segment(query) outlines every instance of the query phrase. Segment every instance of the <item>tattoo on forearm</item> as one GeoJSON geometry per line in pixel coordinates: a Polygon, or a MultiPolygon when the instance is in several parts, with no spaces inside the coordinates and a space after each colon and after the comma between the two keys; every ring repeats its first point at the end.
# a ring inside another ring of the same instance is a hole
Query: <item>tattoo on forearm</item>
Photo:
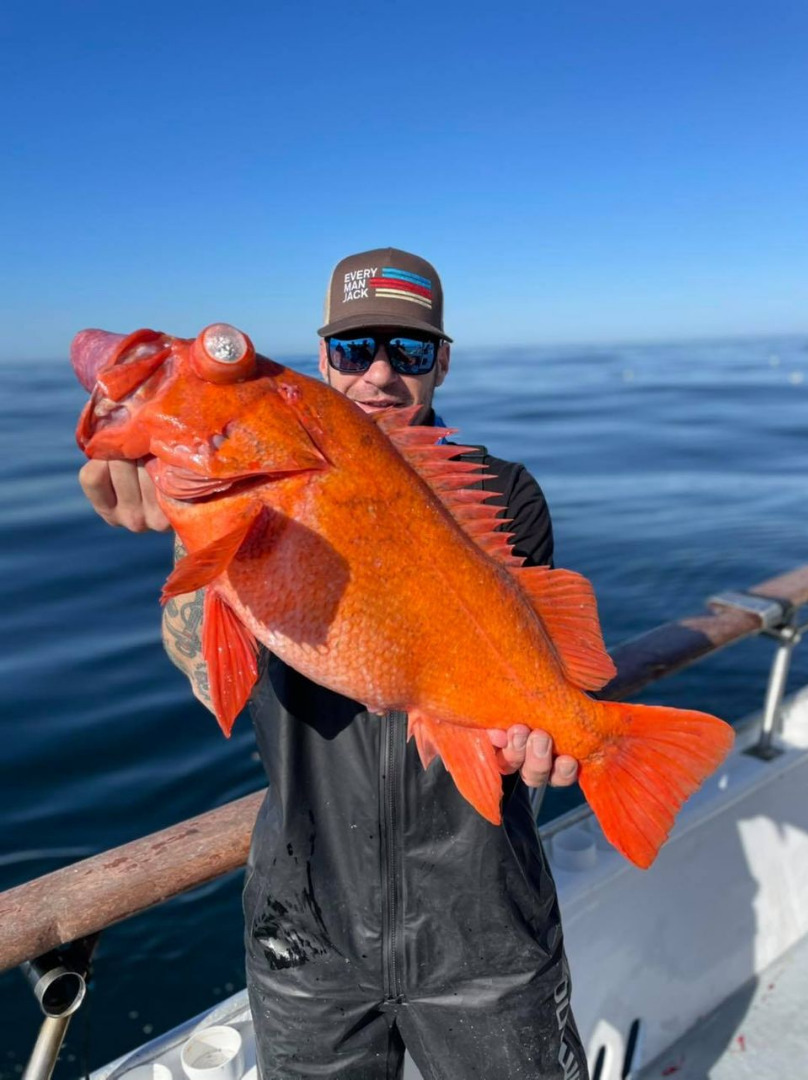
{"type": "Polygon", "coordinates": [[[193,673],[192,680],[197,695],[205,702],[210,702],[211,699],[210,694],[208,673],[206,665],[200,662],[195,668],[193,673]]]}
{"type": "Polygon", "coordinates": [[[201,646],[201,626],[203,614],[204,595],[201,590],[189,600],[183,603],[172,601],[166,605],[164,620],[165,634],[170,635],[172,648],[184,658],[193,659],[200,654],[201,646]],[[172,603],[174,610],[169,610],[172,603]]]}
{"type": "MultiPolygon", "coordinates": [[[[201,634],[204,606],[204,589],[195,593],[170,599],[165,606],[163,618],[163,639],[166,651],[171,660],[189,679],[196,696],[209,707],[211,701],[207,666],[201,658],[201,634]]],[[[174,550],[175,564],[188,554],[179,539],[175,536],[174,550]]]]}

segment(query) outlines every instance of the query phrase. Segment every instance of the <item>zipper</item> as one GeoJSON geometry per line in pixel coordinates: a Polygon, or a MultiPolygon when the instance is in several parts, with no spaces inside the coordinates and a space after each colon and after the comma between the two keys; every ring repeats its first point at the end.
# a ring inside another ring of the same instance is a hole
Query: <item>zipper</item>
{"type": "Polygon", "coordinates": [[[403,728],[406,723],[406,712],[387,711],[382,719],[381,760],[381,843],[382,865],[382,942],[384,993],[387,1001],[399,1001],[403,995],[402,888],[400,861],[400,826],[402,807],[403,728]]]}

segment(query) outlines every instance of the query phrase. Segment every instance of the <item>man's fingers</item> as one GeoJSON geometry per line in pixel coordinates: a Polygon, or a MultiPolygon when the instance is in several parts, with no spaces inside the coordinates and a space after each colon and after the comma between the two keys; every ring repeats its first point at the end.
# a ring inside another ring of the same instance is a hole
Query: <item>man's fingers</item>
{"type": "Polygon", "coordinates": [[[515,725],[505,731],[493,728],[487,732],[492,743],[497,749],[497,762],[504,775],[519,771],[525,783],[531,787],[539,787],[549,782],[552,787],[568,787],[577,780],[578,762],[569,755],[554,756],[553,743],[547,732],[538,729],[531,732],[526,725],[515,725]]]}
{"type": "Polygon", "coordinates": [[[506,775],[517,771],[521,766],[524,759],[527,740],[530,733],[528,728],[524,725],[514,725],[506,731],[495,729],[489,730],[488,734],[497,749],[497,762],[501,771],[506,775]]]}
{"type": "Polygon", "coordinates": [[[79,471],[79,482],[85,495],[97,513],[103,515],[105,511],[114,510],[117,500],[112,484],[109,471],[110,462],[98,460],[89,460],[79,471]]]}
{"type": "Polygon", "coordinates": [[[572,785],[577,780],[578,774],[578,763],[576,759],[569,755],[559,755],[554,761],[549,781],[551,786],[556,787],[564,787],[572,785]]]}
{"type": "Polygon", "coordinates": [[[109,465],[111,479],[117,499],[116,508],[117,523],[132,531],[139,532],[147,530],[138,464],[127,461],[111,461],[109,465]]]}
{"type": "Polygon", "coordinates": [[[487,733],[493,745],[497,748],[503,748],[507,745],[508,737],[507,731],[500,729],[488,729],[487,733]]]}
{"type": "Polygon", "coordinates": [[[146,526],[149,530],[160,531],[168,531],[171,527],[170,523],[158,504],[155,486],[145,466],[138,466],[138,473],[140,490],[146,526]]]}
{"type": "Polygon", "coordinates": [[[158,505],[154,485],[143,464],[132,461],[89,461],[80,469],[79,478],[82,489],[96,512],[110,525],[123,527],[135,532],[150,530],[166,531],[170,524],[158,505]]]}
{"type": "Polygon", "coordinates": [[[527,740],[523,764],[520,770],[522,778],[529,787],[540,787],[547,783],[553,766],[553,747],[551,738],[545,731],[537,730],[532,732],[527,740]]]}

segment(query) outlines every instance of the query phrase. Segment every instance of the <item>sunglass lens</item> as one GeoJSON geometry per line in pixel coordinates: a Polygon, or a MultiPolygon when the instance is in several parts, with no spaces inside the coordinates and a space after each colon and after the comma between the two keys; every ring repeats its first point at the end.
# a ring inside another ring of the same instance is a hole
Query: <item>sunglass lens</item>
{"type": "Polygon", "coordinates": [[[365,371],[371,364],[376,351],[376,343],[372,338],[366,337],[350,339],[332,338],[328,341],[329,360],[334,368],[344,373],[356,373],[365,371]]]}
{"type": "Polygon", "coordinates": [[[391,361],[401,373],[420,374],[430,371],[434,364],[436,352],[436,344],[432,341],[401,337],[395,337],[390,340],[389,344],[391,361]]]}

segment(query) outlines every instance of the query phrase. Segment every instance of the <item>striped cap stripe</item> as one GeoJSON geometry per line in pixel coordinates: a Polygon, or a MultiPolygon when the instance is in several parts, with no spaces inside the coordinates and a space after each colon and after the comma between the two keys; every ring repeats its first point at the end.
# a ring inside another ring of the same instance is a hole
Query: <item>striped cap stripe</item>
{"type": "Polygon", "coordinates": [[[385,267],[382,272],[385,277],[395,278],[412,282],[431,290],[432,284],[431,280],[411,272],[385,267]]]}
{"type": "Polygon", "coordinates": [[[431,310],[432,305],[431,301],[415,294],[399,290],[387,288],[377,288],[375,292],[375,296],[380,296],[412,301],[417,303],[431,310]]]}
{"type": "Polygon", "coordinates": [[[369,279],[369,285],[375,289],[382,288],[392,288],[416,294],[422,296],[427,299],[431,299],[431,290],[417,284],[406,281],[400,281],[387,277],[375,277],[369,279]]]}

